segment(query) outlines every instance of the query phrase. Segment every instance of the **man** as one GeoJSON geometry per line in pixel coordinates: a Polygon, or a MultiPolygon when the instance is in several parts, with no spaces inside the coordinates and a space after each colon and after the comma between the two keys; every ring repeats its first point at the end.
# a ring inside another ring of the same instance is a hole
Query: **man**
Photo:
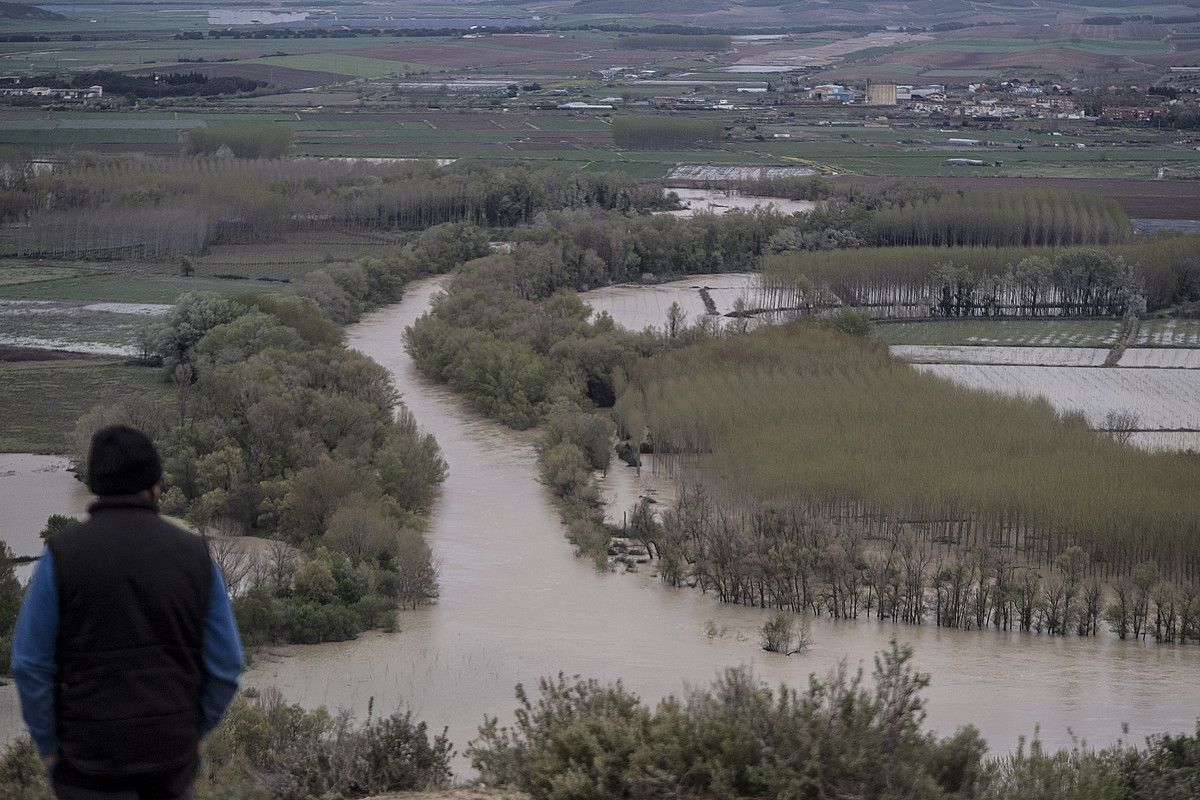
{"type": "Polygon", "coordinates": [[[59,800],[162,800],[191,797],[204,737],[215,727],[235,693],[242,664],[242,652],[225,587],[203,539],[164,520],[157,512],[161,466],[155,447],[144,434],[122,425],[100,430],[92,439],[87,468],[87,485],[97,496],[88,520],[51,536],[26,593],[14,632],[12,673],[18,688],[23,716],[50,774],[53,788],[59,800]]]}

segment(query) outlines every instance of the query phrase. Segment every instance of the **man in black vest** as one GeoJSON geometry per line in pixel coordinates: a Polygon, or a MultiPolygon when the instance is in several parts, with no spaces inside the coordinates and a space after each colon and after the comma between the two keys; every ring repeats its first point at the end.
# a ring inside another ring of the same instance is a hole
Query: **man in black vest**
{"type": "Polygon", "coordinates": [[[12,672],[19,691],[23,715],[50,774],[55,793],[60,800],[160,800],[191,797],[204,737],[214,728],[235,693],[243,658],[226,590],[203,539],[168,522],[156,512],[161,468],[157,452],[146,435],[122,425],[98,431],[91,443],[86,481],[98,497],[87,521],[59,532],[49,540],[26,594],[14,634],[12,672]]]}

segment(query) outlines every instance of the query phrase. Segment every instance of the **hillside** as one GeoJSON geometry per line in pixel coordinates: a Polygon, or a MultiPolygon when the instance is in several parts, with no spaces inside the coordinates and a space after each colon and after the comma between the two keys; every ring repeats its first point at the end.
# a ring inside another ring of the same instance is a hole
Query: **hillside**
{"type": "Polygon", "coordinates": [[[64,20],[68,18],[33,5],[17,3],[0,3],[0,19],[29,20],[64,20]]]}

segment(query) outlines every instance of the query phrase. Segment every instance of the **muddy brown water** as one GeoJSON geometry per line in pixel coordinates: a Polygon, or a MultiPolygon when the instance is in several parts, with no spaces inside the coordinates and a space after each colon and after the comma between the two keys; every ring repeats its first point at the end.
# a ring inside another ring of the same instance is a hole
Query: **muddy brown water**
{"type": "MultiPolygon", "coordinates": [[[[756,633],[766,616],[760,610],[723,605],[695,590],[667,588],[645,570],[636,574],[599,573],[589,561],[575,558],[548,494],[537,480],[531,437],[480,418],[451,393],[420,378],[402,347],[402,330],[426,309],[437,285],[427,281],[413,287],[402,303],[371,315],[350,330],[350,343],[391,370],[405,401],[423,427],[437,437],[450,469],[427,534],[441,570],[441,597],[435,605],[401,613],[399,633],[369,633],[352,642],[279,648],[259,656],[244,683],[257,687],[277,686],[293,702],[354,710],[361,718],[372,701],[375,713],[406,707],[438,729],[444,725],[461,752],[485,715],[511,716],[514,684],[561,672],[623,682],[648,701],[712,680],[722,668],[745,665],[766,682],[802,685],[810,673],[825,674],[841,661],[870,669],[872,656],[895,638],[914,647],[916,665],[933,676],[927,696],[930,725],[944,735],[967,723],[976,725],[996,752],[1008,751],[1040,724],[1042,739],[1051,746],[1069,746],[1072,732],[1094,744],[1115,743],[1128,723],[1127,742],[1156,731],[1192,731],[1200,711],[1200,647],[1166,647],[1101,638],[1063,639],[987,631],[968,632],[868,622],[813,621],[811,650],[791,658],[762,652],[756,633]]],[[[629,503],[636,494],[634,471],[614,464],[605,490],[629,503]]],[[[0,689],[0,724],[10,733],[18,727],[13,691],[0,689]]],[[[0,507],[6,527],[14,498],[0,478],[0,507]]]]}

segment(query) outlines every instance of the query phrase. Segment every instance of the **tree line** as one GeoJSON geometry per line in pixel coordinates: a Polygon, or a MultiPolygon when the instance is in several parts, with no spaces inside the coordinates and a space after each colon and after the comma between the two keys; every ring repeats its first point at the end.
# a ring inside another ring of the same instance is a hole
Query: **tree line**
{"type": "MultiPolygon", "coordinates": [[[[0,193],[0,247],[8,256],[163,261],[201,254],[213,245],[280,242],[299,231],[370,232],[418,231],[449,222],[467,222],[488,227],[506,227],[530,222],[540,212],[557,209],[594,208],[628,211],[667,206],[659,187],[612,174],[573,173],[523,166],[452,165],[445,167],[410,162],[388,164],[311,159],[154,158],[79,157],[44,175],[18,169],[0,193]]],[[[289,138],[274,127],[269,130],[215,127],[193,129],[186,146],[213,153],[225,147],[248,155],[267,155],[284,147],[289,138]]]]}
{"type": "Polygon", "coordinates": [[[869,310],[876,316],[981,316],[1118,315],[1129,311],[1152,310],[1200,300],[1200,236],[1153,239],[1143,243],[1079,248],[947,248],[941,247],[871,248],[832,252],[785,251],[766,254],[762,260],[763,303],[806,310],[844,304],[869,310]]]}
{"type": "Polygon", "coordinates": [[[28,85],[58,88],[87,88],[94,85],[101,85],[106,94],[146,98],[201,96],[211,96],[251,92],[269,85],[264,81],[236,76],[209,76],[199,72],[173,72],[150,75],[127,74],[108,70],[73,72],[64,75],[56,74],[35,75],[24,80],[28,85]]]}
{"type": "Polygon", "coordinates": [[[224,151],[239,159],[280,159],[290,152],[294,136],[292,130],[284,125],[227,125],[194,127],[187,132],[184,148],[185,156],[213,156],[224,151]]]}
{"type": "Polygon", "coordinates": [[[635,510],[628,535],[645,543],[657,557],[660,578],[674,586],[692,585],[727,602],[837,619],[867,619],[972,630],[992,629],[1059,636],[1094,636],[1106,629],[1119,638],[1183,644],[1200,641],[1200,585],[1164,579],[1152,560],[1135,564],[1128,575],[1107,582],[1086,551],[1074,544],[1041,566],[1020,555],[988,544],[961,546],[946,537],[926,538],[899,520],[877,528],[862,515],[832,513],[827,517],[811,517],[796,508],[766,508],[745,512],[731,511],[715,500],[720,490],[695,477],[680,483],[677,500],[657,518],[635,510]]]}
{"type": "Polygon", "coordinates": [[[724,139],[724,128],[720,120],[713,118],[678,116],[645,116],[619,116],[613,118],[611,126],[614,144],[619,148],[638,150],[686,150],[708,147],[724,139]]]}
{"type": "Polygon", "coordinates": [[[894,204],[876,211],[873,219],[874,241],[881,246],[927,245],[961,247],[1104,245],[1125,242],[1133,236],[1133,229],[1128,217],[1115,200],[1097,195],[1059,190],[1031,190],[1027,191],[980,191],[949,194],[902,204],[894,204]]]}

